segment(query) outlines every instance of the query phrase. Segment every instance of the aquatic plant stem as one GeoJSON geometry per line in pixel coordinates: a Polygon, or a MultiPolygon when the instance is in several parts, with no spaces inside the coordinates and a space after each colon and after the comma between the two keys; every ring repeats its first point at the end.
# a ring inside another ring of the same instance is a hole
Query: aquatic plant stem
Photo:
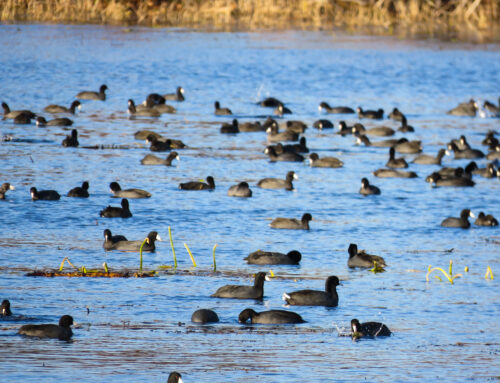
{"type": "Polygon", "coordinates": [[[143,247],[146,242],[148,242],[148,238],[145,238],[140,247],[140,264],[139,271],[142,272],[143,266],[143,254],[142,256],[143,251],[143,247]]]}
{"type": "Polygon", "coordinates": [[[174,269],[178,268],[177,267],[177,263],[175,249],[173,243],[173,241],[171,232],[171,228],[169,225],[168,229],[170,242],[172,250],[174,262],[174,269]]]}
{"type": "Polygon", "coordinates": [[[213,269],[215,273],[216,270],[216,261],[215,252],[217,245],[216,243],[213,248],[213,269]]]}
{"type": "Polygon", "coordinates": [[[185,242],[184,245],[189,254],[194,267],[197,267],[197,265],[193,256],[187,244],[185,242]]]}

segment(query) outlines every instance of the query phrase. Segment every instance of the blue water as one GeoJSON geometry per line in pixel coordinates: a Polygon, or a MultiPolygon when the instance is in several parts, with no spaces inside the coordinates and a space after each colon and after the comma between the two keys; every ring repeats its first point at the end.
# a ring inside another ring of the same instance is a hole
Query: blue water
{"type": "MultiPolygon", "coordinates": [[[[442,376],[451,381],[489,381],[500,377],[498,319],[500,311],[499,279],[485,280],[487,266],[500,275],[500,229],[473,226],[468,230],[441,228],[439,222],[465,208],[500,216],[500,181],[475,177],[475,188],[432,188],[423,180],[436,166],[410,165],[418,179],[379,179],[371,173],[385,164],[388,150],[355,145],[354,139],[312,129],[312,123],[319,118],[359,122],[355,115],[321,115],[317,109],[319,102],[390,111],[394,106],[405,112],[417,132],[406,137],[422,140],[425,153],[435,154],[445,143],[464,134],[472,147],[488,150],[480,145],[486,131],[500,128],[500,119],[446,116],[445,111],[470,98],[496,101],[500,87],[500,47],[342,35],[324,32],[206,33],[181,30],[77,26],[1,25],[0,30],[0,96],[13,110],[25,108],[39,112],[50,103],[69,105],[80,90],[97,90],[104,82],[109,88],[106,102],[86,101],[74,118],[81,146],[120,145],[125,149],[62,148],[61,142],[69,129],[13,125],[11,120],[0,121],[0,134],[14,139],[0,144],[0,183],[9,182],[16,187],[0,205],[0,299],[9,298],[18,320],[0,321],[0,376],[9,381],[143,381],[164,382],[173,369],[182,373],[184,381],[240,382],[259,379],[272,382],[327,381],[430,381],[442,376]],[[335,155],[345,163],[343,169],[312,169],[305,163],[269,163],[264,153],[266,133],[219,134],[219,126],[232,118],[213,116],[213,101],[231,108],[240,121],[253,121],[272,112],[254,104],[266,96],[280,97],[293,112],[290,118],[302,120],[310,126],[305,134],[309,148],[322,156],[335,155]],[[163,238],[154,254],[144,254],[145,268],[160,270],[156,279],[35,278],[24,276],[28,270],[57,268],[65,256],[75,265],[99,269],[104,261],[112,269],[138,268],[139,256],[134,253],[105,252],[102,247],[104,228],[137,240],[156,229],[163,238]],[[281,293],[306,288],[322,289],[327,275],[340,276],[338,308],[290,307],[308,322],[297,326],[242,326],[236,321],[239,312],[249,306],[257,311],[282,308],[281,293]],[[139,161],[149,152],[147,145],[132,136],[139,129],[149,129],[187,143],[174,167],[142,166],[139,161]],[[129,97],[141,103],[149,92],[172,93],[179,84],[185,88],[186,102],[173,104],[179,112],[156,119],[129,119],[126,110],[129,97]],[[62,314],[71,314],[77,323],[72,342],[22,338],[16,332],[23,323],[56,322],[62,314]],[[276,277],[266,284],[263,303],[209,298],[223,284],[251,284],[255,272],[272,270],[276,277]],[[152,199],[130,201],[133,217],[127,220],[99,218],[100,209],[120,203],[108,191],[111,181],[151,191],[152,199]],[[242,258],[258,249],[286,252],[296,248],[303,256],[300,266],[248,266],[242,258]],[[388,265],[386,273],[347,269],[348,243],[384,257],[388,265]],[[384,322],[395,334],[389,338],[354,342],[347,336],[351,319],[384,322]],[[304,212],[312,213],[311,231],[272,230],[268,225],[274,217],[301,217],[304,212]],[[283,177],[291,169],[299,175],[293,192],[258,189],[255,182],[264,177],[283,177]],[[453,284],[424,278],[429,265],[447,268],[452,258],[455,272],[465,274],[453,284]],[[177,189],[179,183],[208,177],[215,177],[216,189],[212,192],[185,192],[177,189]],[[195,326],[189,319],[197,308],[213,308],[222,320],[214,326],[195,326]],[[253,198],[244,201],[226,196],[229,186],[245,179],[252,186],[253,198]],[[58,190],[63,196],[59,202],[30,201],[29,187],[58,190]],[[65,193],[88,179],[91,196],[87,201],[65,197],[65,193]],[[362,176],[381,188],[381,196],[364,198],[358,192],[362,176]],[[174,266],[167,227],[171,226],[179,269],[158,269],[160,265],[174,266]],[[183,244],[187,242],[199,266],[194,270],[183,244]],[[212,248],[216,244],[217,273],[212,273],[212,248]]],[[[464,166],[468,161],[444,157],[444,166],[464,166]]],[[[400,126],[388,119],[380,122],[362,121],[366,126],[400,126]]]]}

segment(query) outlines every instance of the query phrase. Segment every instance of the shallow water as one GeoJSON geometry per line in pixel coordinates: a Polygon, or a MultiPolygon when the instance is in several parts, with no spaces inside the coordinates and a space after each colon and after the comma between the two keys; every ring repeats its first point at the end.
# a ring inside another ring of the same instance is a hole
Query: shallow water
{"type": "MultiPolygon", "coordinates": [[[[0,143],[0,184],[7,181],[16,186],[0,204],[0,299],[9,298],[17,320],[0,321],[0,375],[10,381],[165,381],[171,370],[181,371],[185,382],[265,380],[275,382],[322,381],[428,381],[444,375],[451,381],[488,381],[500,377],[498,319],[500,308],[498,280],[484,280],[487,265],[499,274],[499,229],[473,226],[468,230],[441,228],[439,222],[466,207],[500,217],[500,180],[475,177],[475,188],[431,188],[423,181],[435,166],[410,165],[418,179],[378,179],[370,173],[386,164],[388,150],[355,146],[354,139],[312,129],[312,123],[320,118],[358,122],[354,115],[321,115],[316,108],[320,102],[369,109],[399,107],[417,131],[407,137],[422,140],[425,152],[435,154],[447,141],[464,133],[473,147],[480,148],[485,131],[500,128],[499,119],[446,116],[445,111],[470,98],[497,101],[500,82],[499,45],[477,46],[305,32],[263,33],[202,33],[182,30],[24,25],[0,27],[1,98],[14,109],[29,108],[39,113],[49,103],[69,105],[80,90],[96,90],[104,82],[109,88],[106,102],[87,101],[74,118],[81,146],[121,146],[125,148],[100,150],[63,148],[60,143],[69,130],[57,127],[14,126],[11,120],[0,121],[0,134],[14,140],[0,143]],[[265,133],[219,134],[220,124],[232,118],[213,116],[213,101],[229,106],[240,120],[254,120],[272,111],[254,104],[266,96],[279,97],[295,112],[290,117],[307,122],[307,146],[322,156],[335,155],[346,163],[342,169],[316,169],[300,163],[269,163],[263,153],[266,141],[265,133]],[[29,269],[57,268],[65,256],[75,265],[99,269],[104,261],[111,269],[138,268],[138,254],[103,251],[103,229],[138,240],[154,229],[164,238],[154,254],[143,255],[146,269],[173,264],[167,226],[171,226],[178,263],[178,272],[160,270],[158,277],[142,279],[36,278],[24,276],[29,269]],[[238,313],[248,306],[260,310],[282,308],[281,293],[306,288],[323,289],[326,276],[337,275],[342,281],[338,308],[294,307],[307,323],[295,326],[241,326],[237,322],[238,313]],[[149,153],[148,146],[132,137],[135,131],[147,128],[187,143],[174,167],[142,166],[139,160],[149,153]],[[172,93],[179,84],[186,90],[186,102],[173,104],[179,113],[155,119],[128,119],[126,108],[129,97],[140,103],[149,92],[172,93]],[[22,338],[15,333],[23,323],[56,322],[62,314],[71,314],[78,324],[71,342],[22,338]],[[252,273],[271,270],[277,277],[266,284],[264,302],[216,299],[209,296],[223,284],[252,284],[252,273]],[[154,195],[148,200],[130,200],[132,219],[100,219],[99,211],[109,204],[118,205],[120,200],[109,197],[108,184],[116,180],[125,188],[145,188],[154,195]],[[303,256],[300,266],[248,266],[242,259],[256,249],[287,252],[297,248],[303,256]],[[387,259],[387,272],[379,274],[346,268],[349,242],[387,259]],[[395,335],[387,339],[353,341],[344,335],[352,318],[385,322],[395,335]],[[54,189],[63,194],[89,179],[91,197],[86,201],[63,196],[59,202],[30,201],[29,188],[54,189]],[[300,217],[307,210],[314,218],[309,232],[269,229],[273,217],[300,217]],[[256,182],[263,177],[283,177],[291,169],[299,175],[293,192],[257,189],[256,182]],[[428,265],[446,268],[452,258],[455,272],[465,274],[452,285],[425,277],[428,265]],[[177,189],[178,183],[207,177],[215,176],[215,192],[185,192],[177,189]],[[214,326],[191,325],[190,316],[197,308],[213,308],[222,320],[214,326]],[[226,197],[228,187],[244,179],[250,183],[254,196],[247,200],[226,197]],[[383,189],[380,196],[363,198],[358,192],[362,176],[383,189]],[[213,244],[217,244],[217,273],[211,272],[213,244]],[[199,266],[195,270],[182,243],[188,244],[199,266]]],[[[445,157],[445,166],[464,166],[468,161],[445,157]]],[[[363,120],[366,126],[400,126],[393,121],[374,122],[363,120]]]]}

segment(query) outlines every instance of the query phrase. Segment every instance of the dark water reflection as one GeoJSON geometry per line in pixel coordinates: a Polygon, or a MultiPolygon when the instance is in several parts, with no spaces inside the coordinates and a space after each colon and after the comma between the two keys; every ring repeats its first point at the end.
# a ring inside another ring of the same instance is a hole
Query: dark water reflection
{"type": "MultiPolygon", "coordinates": [[[[305,164],[269,163],[262,152],[267,138],[262,132],[225,136],[219,134],[220,123],[229,119],[213,116],[213,101],[218,100],[246,121],[269,111],[253,104],[269,94],[283,99],[294,112],[292,117],[310,124],[321,117],[316,108],[322,100],[334,104],[404,110],[417,131],[411,138],[423,140],[424,152],[433,154],[452,138],[465,134],[473,147],[480,147],[485,131],[500,128],[499,119],[449,117],[444,112],[470,97],[497,101],[500,81],[500,57],[497,45],[475,46],[297,32],[279,33],[200,33],[187,31],[64,26],[0,26],[1,97],[14,109],[29,108],[39,112],[50,103],[69,105],[78,91],[96,89],[104,82],[109,86],[107,102],[87,102],[74,118],[81,146],[128,147],[124,149],[64,149],[60,143],[69,130],[57,127],[14,126],[10,121],[0,121],[0,134],[14,139],[0,143],[0,180],[17,186],[0,205],[0,298],[10,298],[14,312],[26,316],[22,321],[0,321],[0,375],[10,381],[166,381],[169,371],[182,371],[185,382],[266,380],[275,382],[322,381],[430,381],[439,376],[454,381],[485,381],[500,376],[498,321],[500,299],[497,280],[484,280],[487,265],[499,273],[499,230],[474,226],[466,231],[440,228],[439,221],[448,216],[457,216],[463,207],[500,216],[499,181],[476,178],[477,186],[464,190],[429,187],[423,179],[436,168],[411,164],[419,179],[376,179],[370,172],[385,165],[388,150],[355,146],[353,138],[307,129],[307,145],[322,156],[335,155],[346,164],[342,169],[312,169],[305,164]],[[103,251],[103,229],[138,240],[155,228],[165,240],[154,254],[144,254],[146,268],[173,264],[167,229],[171,226],[181,272],[161,271],[156,279],[32,278],[24,276],[27,269],[57,268],[65,256],[76,265],[99,269],[103,262],[116,269],[138,268],[138,254],[103,251]],[[239,326],[236,315],[247,306],[258,311],[282,307],[281,293],[306,288],[322,289],[328,274],[341,277],[339,308],[295,308],[308,323],[296,326],[239,326]],[[146,128],[185,142],[190,147],[180,152],[181,160],[172,168],[139,165],[148,148],[132,136],[135,131],[146,128]],[[149,92],[171,92],[180,84],[186,89],[186,102],[174,104],[179,113],[154,120],[128,119],[125,106],[129,97],[140,103],[149,92]],[[79,323],[71,343],[17,337],[17,329],[30,318],[52,323],[68,312],[79,323]],[[264,302],[213,299],[208,296],[223,284],[252,284],[252,273],[272,269],[277,277],[266,285],[264,302]],[[109,182],[150,190],[152,199],[130,201],[133,217],[127,220],[99,219],[98,210],[120,201],[109,197],[109,182]],[[354,317],[385,322],[396,335],[388,339],[354,341],[339,335],[354,317]],[[300,266],[262,267],[244,264],[243,257],[258,249],[281,251],[301,250],[303,258],[300,266]],[[351,242],[385,258],[389,266],[384,274],[347,270],[347,247],[351,242]],[[28,188],[55,189],[62,194],[89,179],[91,198],[83,201],[64,197],[59,202],[30,202],[28,188]],[[306,211],[313,215],[310,232],[279,231],[268,228],[271,217],[299,217],[306,211]],[[261,177],[283,177],[291,169],[299,175],[294,192],[261,190],[254,186],[261,177]],[[452,258],[455,273],[471,270],[452,285],[424,280],[428,265],[446,267],[452,258]],[[214,192],[180,192],[177,184],[213,174],[217,186],[214,192]],[[193,326],[189,319],[196,308],[216,309],[222,323],[208,327],[193,326]],[[255,195],[248,201],[227,198],[228,186],[247,179],[255,195]],[[366,176],[383,190],[379,198],[363,198],[358,194],[360,179],[366,176]],[[188,243],[201,271],[189,274],[191,263],[182,243],[188,243]],[[219,273],[211,273],[212,249],[215,243],[219,273]]],[[[340,119],[355,123],[353,116],[328,116],[336,125],[340,119]]],[[[443,160],[447,166],[463,166],[467,161],[443,160]]],[[[365,122],[367,126],[399,125],[387,120],[380,123],[365,122]]]]}

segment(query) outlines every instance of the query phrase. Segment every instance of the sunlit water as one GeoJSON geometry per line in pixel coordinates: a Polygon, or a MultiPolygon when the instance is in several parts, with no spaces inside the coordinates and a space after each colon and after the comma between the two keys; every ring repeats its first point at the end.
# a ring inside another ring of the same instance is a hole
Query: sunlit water
{"type": "MultiPolygon", "coordinates": [[[[203,33],[187,31],[68,26],[0,26],[0,95],[14,109],[28,108],[38,112],[51,102],[68,106],[80,90],[96,90],[104,82],[109,88],[107,102],[87,101],[74,118],[81,146],[120,146],[124,149],[66,149],[60,143],[69,130],[58,127],[14,126],[11,120],[0,121],[0,134],[14,139],[0,144],[0,180],[16,186],[0,204],[0,299],[10,299],[14,313],[23,317],[0,321],[0,375],[4,381],[144,381],[163,382],[173,369],[182,373],[185,382],[308,381],[431,381],[439,377],[452,381],[495,381],[500,374],[499,296],[498,281],[483,278],[488,265],[499,275],[499,229],[473,226],[468,230],[440,228],[440,221],[467,208],[500,216],[500,181],[475,177],[475,188],[431,188],[424,180],[435,166],[410,165],[418,179],[378,179],[370,173],[386,164],[388,150],[356,146],[352,136],[342,137],[330,131],[319,132],[310,126],[319,118],[356,123],[355,115],[320,115],[318,103],[403,110],[417,131],[406,136],[423,141],[425,153],[435,154],[446,142],[464,133],[473,147],[488,150],[480,145],[486,131],[500,128],[499,119],[450,117],[444,112],[469,98],[497,101],[500,82],[499,45],[471,46],[318,33],[203,33]],[[220,124],[232,118],[213,116],[213,101],[231,108],[240,121],[255,120],[272,112],[254,103],[265,96],[280,97],[294,113],[290,117],[308,123],[307,145],[322,156],[335,155],[346,163],[342,169],[316,169],[300,163],[269,163],[264,153],[266,133],[219,134],[220,124]],[[167,233],[171,226],[179,271],[160,271],[156,279],[36,278],[24,276],[28,270],[57,268],[65,256],[75,265],[99,269],[104,261],[113,269],[138,268],[139,257],[136,253],[105,252],[102,247],[104,228],[137,240],[156,229],[165,241],[157,244],[157,252],[143,256],[147,270],[174,263],[167,233]],[[323,289],[326,276],[337,275],[342,281],[338,308],[294,307],[307,323],[295,326],[243,326],[237,323],[238,313],[248,306],[260,310],[282,308],[281,293],[305,288],[323,289]],[[174,167],[142,166],[139,161],[150,150],[132,134],[144,127],[187,143],[174,167]],[[149,92],[172,93],[179,84],[186,90],[186,102],[173,104],[179,113],[155,119],[129,119],[126,110],[129,97],[140,103],[149,92]],[[16,333],[21,324],[56,322],[62,314],[71,314],[79,324],[71,342],[22,338],[16,333]],[[272,269],[277,278],[265,284],[264,302],[215,299],[209,296],[222,284],[252,284],[253,273],[272,269]],[[120,200],[111,198],[107,186],[113,181],[152,192],[152,199],[130,201],[132,219],[101,219],[98,212],[109,204],[118,205],[120,200]],[[379,274],[347,269],[347,248],[350,242],[387,259],[387,272],[379,274]],[[242,258],[258,249],[287,252],[297,248],[303,256],[300,266],[248,266],[242,258]],[[352,341],[347,335],[350,319],[383,321],[395,334],[388,339],[352,341]],[[83,200],[63,197],[57,202],[30,201],[29,187],[58,190],[61,194],[89,179],[91,198],[83,200]],[[268,225],[272,217],[301,217],[307,211],[314,217],[310,231],[272,230],[268,225]],[[294,192],[257,189],[256,182],[263,177],[283,177],[291,169],[299,175],[294,192]],[[424,279],[429,265],[446,268],[452,258],[455,272],[465,274],[453,284],[424,279]],[[213,308],[222,320],[212,327],[190,324],[191,313],[199,308],[213,308]],[[182,192],[177,184],[210,176],[215,177],[215,192],[182,192]],[[250,183],[254,196],[246,201],[226,196],[228,187],[244,179],[250,183]],[[358,193],[362,176],[383,189],[380,196],[364,198],[358,193]],[[199,266],[195,270],[182,243],[188,244],[199,266]],[[217,273],[212,273],[212,248],[216,244],[217,273]]],[[[399,126],[393,121],[373,122],[362,120],[368,126],[399,126]]],[[[445,157],[446,166],[462,166],[468,162],[445,157]]]]}

